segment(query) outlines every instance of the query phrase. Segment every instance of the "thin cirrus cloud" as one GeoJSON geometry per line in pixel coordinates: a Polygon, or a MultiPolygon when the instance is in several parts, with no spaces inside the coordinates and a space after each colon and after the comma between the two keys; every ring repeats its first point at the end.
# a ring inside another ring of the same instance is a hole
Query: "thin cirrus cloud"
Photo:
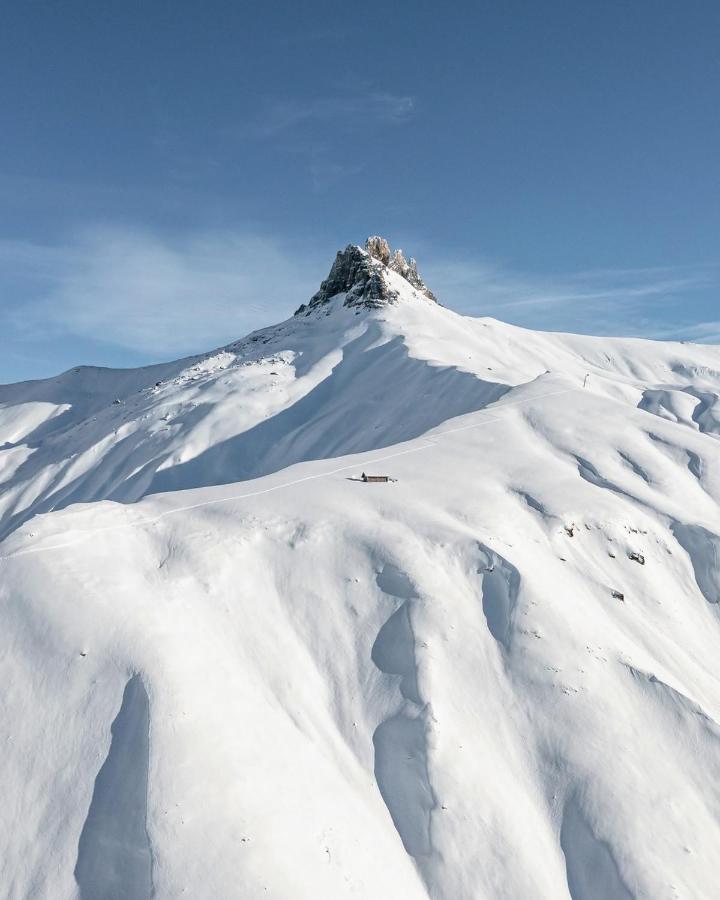
{"type": "Polygon", "coordinates": [[[491,263],[471,262],[454,259],[432,262],[422,268],[427,280],[450,306],[465,314],[495,316],[527,327],[608,335],[632,335],[666,339],[683,338],[711,341],[717,333],[717,323],[687,321],[695,305],[707,292],[717,289],[717,267],[707,265],[588,271],[550,277],[520,275],[491,263]]]}
{"type": "Polygon", "coordinates": [[[649,335],[659,340],[670,339],[680,339],[693,342],[703,343],[720,344],[720,321],[715,320],[684,324],[671,329],[663,328],[652,330],[649,335]]]}
{"type": "MultiPolygon", "coordinates": [[[[149,359],[178,356],[207,350],[288,316],[312,295],[329,268],[334,248],[324,253],[264,236],[217,233],[171,238],[142,230],[99,228],[79,233],[65,244],[53,246],[0,240],[0,296],[14,299],[0,307],[0,330],[19,353],[51,339],[71,337],[121,348],[149,359]]],[[[469,315],[489,315],[529,327],[576,332],[714,341],[720,337],[720,323],[692,315],[693,297],[713,287],[717,270],[711,267],[646,269],[578,273],[551,278],[522,275],[489,263],[437,257],[421,264],[422,274],[443,304],[469,315]]]]}
{"type": "Polygon", "coordinates": [[[144,354],[180,354],[203,350],[288,314],[312,293],[318,276],[303,254],[294,253],[271,239],[242,235],[212,234],[172,241],[146,232],[123,229],[99,229],[78,234],[63,247],[0,241],[1,287],[3,296],[16,298],[0,312],[0,323],[26,344],[35,336],[42,338],[72,336],[113,345],[144,354]]]}
{"type": "Polygon", "coordinates": [[[267,139],[282,135],[307,125],[318,125],[329,123],[344,129],[363,129],[370,125],[402,125],[413,117],[415,110],[414,97],[384,92],[367,92],[343,96],[304,98],[269,101],[258,117],[249,123],[246,129],[247,135],[260,139],[267,139]]]}
{"type": "Polygon", "coordinates": [[[266,99],[258,114],[233,131],[234,137],[272,146],[303,161],[313,189],[319,192],[327,190],[345,178],[355,175],[364,170],[366,162],[361,149],[362,140],[381,131],[406,124],[414,118],[416,111],[415,99],[411,96],[389,92],[367,90],[329,96],[266,99]],[[355,140],[342,140],[351,135],[355,140]]]}

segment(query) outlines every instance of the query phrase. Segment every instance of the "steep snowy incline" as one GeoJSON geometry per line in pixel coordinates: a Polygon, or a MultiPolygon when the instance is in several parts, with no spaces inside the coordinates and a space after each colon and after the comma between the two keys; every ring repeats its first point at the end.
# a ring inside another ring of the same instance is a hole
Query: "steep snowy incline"
{"type": "Polygon", "coordinates": [[[720,843],[720,456],[720,347],[534,333],[487,319],[467,319],[439,306],[409,262],[375,238],[367,247],[343,250],[319,293],[291,319],[213,353],[137,372],[74,371],[54,380],[0,388],[0,485],[5,539],[0,542],[0,716],[2,727],[0,885],[11,900],[231,898],[415,900],[712,900],[720,843]],[[388,484],[364,484],[362,471],[393,476],[388,484]]]}
{"type": "MultiPolygon", "coordinates": [[[[79,368],[51,380],[0,387],[0,539],[34,514],[76,503],[108,498],[128,503],[155,492],[246,480],[299,462],[370,450],[415,438],[449,418],[480,409],[513,388],[550,373],[575,385],[588,378],[589,390],[710,433],[719,434],[720,366],[713,348],[533,333],[489,319],[467,319],[439,306],[429,294],[359,248],[349,247],[341,254],[322,290],[295,317],[204,356],[134,371],[79,368]]],[[[388,255],[400,271],[409,264],[388,255]]]]}
{"type": "Polygon", "coordinates": [[[102,896],[115,871],[153,887],[155,897],[408,898],[515,900],[519,898],[712,898],[720,839],[720,683],[717,675],[720,475],[715,438],[574,387],[558,392],[537,384],[405,445],[338,461],[310,462],[251,482],[146,498],[136,505],[90,504],[38,517],[2,544],[2,719],[8,730],[0,787],[14,818],[0,838],[9,896],[58,898],[102,896]],[[390,471],[399,481],[383,487],[352,480],[364,469],[390,471]],[[136,787],[120,822],[97,812],[136,787]],[[93,846],[115,855],[92,870],[86,857],[93,846]]]}

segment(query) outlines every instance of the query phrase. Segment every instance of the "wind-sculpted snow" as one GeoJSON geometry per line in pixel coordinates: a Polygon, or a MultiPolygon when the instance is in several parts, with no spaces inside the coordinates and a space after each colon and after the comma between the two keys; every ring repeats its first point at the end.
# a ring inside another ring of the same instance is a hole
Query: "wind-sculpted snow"
{"type": "MultiPolygon", "coordinates": [[[[337,309],[339,322],[317,332],[298,322],[247,338],[228,352],[193,361],[184,368],[177,364],[138,371],[134,379],[125,373],[116,386],[107,372],[95,383],[95,372],[76,371],[53,383],[40,382],[29,388],[18,386],[19,395],[67,397],[66,413],[52,416],[23,439],[29,454],[19,462],[10,480],[0,484],[0,539],[33,515],[77,503],[109,498],[121,502],[135,501],[145,494],[246,480],[276,471],[297,462],[377,449],[420,436],[451,417],[477,410],[501,397],[510,387],[451,366],[440,366],[409,356],[402,335],[393,334],[374,321],[359,325],[352,314],[337,309]]],[[[14,404],[9,424],[14,436],[19,415],[14,404]]],[[[15,398],[12,388],[0,389],[0,404],[4,394],[15,398]]],[[[3,441],[3,411],[0,405],[0,437],[3,441]]],[[[34,401],[27,415],[38,416],[34,401]]]]}
{"type": "MultiPolygon", "coordinates": [[[[696,378],[698,386],[679,384],[672,390],[687,401],[686,415],[672,419],[714,434],[714,400],[720,392],[720,377],[706,361],[712,351],[686,347],[699,361],[679,369],[674,345],[533,334],[492,321],[464,319],[428,300],[409,298],[393,307],[360,314],[342,307],[341,298],[316,312],[255,333],[223,350],[170,364],[126,371],[79,368],[51,380],[0,387],[0,537],[7,535],[33,515],[77,503],[108,499],[132,503],[148,493],[227,483],[261,476],[301,461],[370,450],[416,438],[450,418],[478,410],[499,399],[511,387],[545,377],[584,383],[588,374],[589,396],[633,399],[639,390],[652,397],[659,392],[633,377],[647,378],[652,386],[674,365],[676,377],[696,378]]],[[[402,278],[395,284],[402,298],[402,278]]]]}
{"type": "Polygon", "coordinates": [[[720,604],[720,536],[711,532],[702,526],[696,524],[676,522],[672,527],[673,534],[681,546],[688,554],[698,588],[709,603],[720,604]]]}
{"type": "Polygon", "coordinates": [[[563,813],[560,839],[567,866],[568,887],[572,900],[635,900],[623,882],[609,847],[605,842],[596,837],[584,816],[576,798],[571,798],[566,804],[563,813]]]}
{"type": "Polygon", "coordinates": [[[156,492],[234,482],[260,476],[299,462],[379,449],[418,437],[450,418],[481,409],[500,398],[509,390],[507,386],[482,380],[476,376],[450,367],[432,366],[409,357],[399,337],[384,343],[378,329],[372,327],[344,347],[342,359],[327,377],[295,403],[240,434],[218,443],[186,462],[163,468],[155,474],[150,484],[150,491],[156,492]]]}
{"type": "Polygon", "coordinates": [[[418,598],[408,576],[391,564],[386,564],[377,577],[377,583],[381,590],[402,603],[379,631],[372,650],[372,660],[383,673],[400,677],[399,690],[401,697],[397,712],[378,726],[373,736],[375,752],[375,775],[381,792],[407,853],[415,858],[431,855],[431,814],[435,804],[428,771],[427,726],[427,710],[419,692],[415,640],[411,619],[411,604],[418,598]]]}
{"type": "Polygon", "coordinates": [[[418,598],[408,577],[394,566],[389,563],[384,565],[376,580],[380,589],[390,596],[401,601],[397,609],[387,620],[378,634],[372,649],[372,660],[379,669],[386,674],[401,676],[399,688],[403,698],[418,705],[422,703],[419,695],[417,671],[415,656],[415,640],[410,619],[410,603],[418,598]]]}
{"type": "Polygon", "coordinates": [[[373,737],[375,749],[375,773],[380,791],[386,803],[407,853],[417,859],[431,854],[431,814],[435,804],[428,776],[426,724],[423,714],[417,713],[413,716],[406,713],[400,713],[379,725],[373,737]]]}
{"type": "Polygon", "coordinates": [[[638,477],[648,484],[651,484],[652,479],[648,473],[631,455],[620,450],[618,450],[618,455],[631,471],[638,477]]]}
{"type": "Polygon", "coordinates": [[[701,390],[691,386],[679,388],[646,389],[638,407],[666,419],[683,424],[705,433],[720,435],[720,405],[717,388],[713,391],[701,390]]]}
{"type": "Polygon", "coordinates": [[[82,900],[150,900],[152,893],[151,871],[152,859],[146,827],[149,754],[149,721],[148,698],[140,676],[134,675],[126,685],[120,710],[112,726],[112,740],[108,755],[96,779],[90,808],[79,840],[78,857],[74,872],[82,900]]]}
{"type": "Polygon", "coordinates": [[[378,310],[347,308],[338,300],[205,356],[136,372],[76,370],[54,380],[0,388],[0,661],[3,764],[0,768],[0,885],[11,900],[112,896],[217,898],[463,900],[666,900],[715,897],[720,846],[720,680],[716,663],[720,638],[720,460],[714,419],[720,388],[719,348],[534,333],[489,320],[468,320],[398,287],[398,302],[378,310]],[[362,473],[391,476],[384,483],[363,483],[362,473]]]}
{"type": "Polygon", "coordinates": [[[617,484],[603,475],[594,464],[584,457],[579,456],[575,456],[580,477],[591,484],[597,487],[614,492],[631,500],[634,499],[632,493],[617,484]]]}
{"type": "MultiPolygon", "coordinates": [[[[705,730],[716,739],[720,740],[720,726],[695,702],[654,675],[640,670],[628,664],[629,671],[636,683],[659,703],[665,713],[674,718],[682,720],[679,734],[684,732],[683,739],[692,731],[699,730],[705,730]]],[[[720,743],[711,746],[715,760],[720,762],[720,743]]]]}
{"type": "Polygon", "coordinates": [[[482,605],[489,629],[495,639],[506,650],[510,649],[511,628],[519,587],[519,574],[514,567],[492,550],[481,546],[482,564],[480,571],[482,575],[482,605]]]}
{"type": "Polygon", "coordinates": [[[681,444],[677,444],[672,441],[653,433],[649,432],[648,436],[661,451],[680,464],[685,466],[698,482],[701,482],[704,474],[704,464],[700,455],[696,452],[681,444]]]}

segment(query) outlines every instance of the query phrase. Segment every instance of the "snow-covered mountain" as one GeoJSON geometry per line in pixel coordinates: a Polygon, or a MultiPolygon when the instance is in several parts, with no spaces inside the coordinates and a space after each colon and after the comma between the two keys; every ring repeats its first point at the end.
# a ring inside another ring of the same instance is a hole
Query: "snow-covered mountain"
{"type": "Polygon", "coordinates": [[[134,371],[79,368],[49,380],[0,387],[0,719],[2,726],[0,885],[8,898],[339,898],[471,900],[715,898],[720,841],[720,444],[720,347],[531,332],[490,319],[465,318],[439,305],[410,262],[378,238],[341,252],[318,293],[289,320],[205,355],[134,371]],[[365,484],[362,473],[390,475],[389,483],[365,484]]]}

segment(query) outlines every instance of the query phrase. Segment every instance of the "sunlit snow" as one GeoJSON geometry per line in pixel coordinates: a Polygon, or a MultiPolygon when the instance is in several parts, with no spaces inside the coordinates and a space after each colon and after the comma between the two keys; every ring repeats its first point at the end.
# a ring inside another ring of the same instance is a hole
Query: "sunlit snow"
{"type": "Polygon", "coordinates": [[[530,332],[489,319],[466,319],[419,296],[398,280],[399,301],[379,309],[347,309],[341,299],[204,356],[131,372],[78,368],[52,380],[0,387],[0,720],[2,724],[0,883],[10,898],[329,898],[487,900],[697,900],[715,897],[720,850],[720,444],[720,347],[530,332]],[[360,473],[392,475],[388,484],[364,484],[360,473]]]}

